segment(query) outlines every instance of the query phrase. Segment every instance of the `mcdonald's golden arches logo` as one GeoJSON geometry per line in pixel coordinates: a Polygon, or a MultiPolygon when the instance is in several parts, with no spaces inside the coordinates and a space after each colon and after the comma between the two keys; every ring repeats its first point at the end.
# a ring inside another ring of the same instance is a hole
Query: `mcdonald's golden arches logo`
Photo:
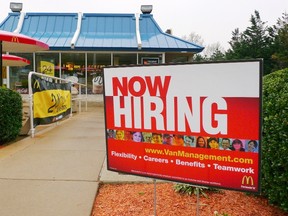
{"type": "Polygon", "coordinates": [[[252,177],[253,176],[245,176],[247,175],[243,176],[242,181],[242,185],[245,184],[245,185],[249,185],[253,186],[254,185],[254,181],[252,177]]]}
{"type": "Polygon", "coordinates": [[[15,43],[19,43],[19,38],[15,36],[13,37],[12,37],[11,41],[15,43]]]}
{"type": "Polygon", "coordinates": [[[40,84],[38,80],[35,80],[34,83],[33,88],[36,89],[40,89],[40,84]]]}

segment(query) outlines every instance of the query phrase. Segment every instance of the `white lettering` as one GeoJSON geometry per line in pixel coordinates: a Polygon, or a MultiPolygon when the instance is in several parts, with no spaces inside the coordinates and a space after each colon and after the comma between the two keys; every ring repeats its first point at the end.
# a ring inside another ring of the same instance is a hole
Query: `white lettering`
{"type": "MultiPolygon", "coordinates": [[[[189,126],[193,132],[200,132],[200,97],[193,98],[193,102],[192,99],[192,97],[185,98],[183,97],[179,97],[181,98],[177,98],[178,100],[178,104],[181,106],[178,106],[178,121],[184,123],[187,119],[189,126]],[[188,101],[190,101],[192,105],[192,111],[191,108],[189,106],[188,101]]],[[[183,132],[186,131],[185,124],[179,124],[178,126],[178,130],[183,132]]]]}
{"type": "Polygon", "coordinates": [[[210,134],[214,135],[219,133],[223,134],[227,134],[227,115],[225,114],[214,114],[214,119],[217,123],[217,126],[213,127],[213,117],[212,108],[213,104],[217,105],[218,110],[227,110],[227,106],[226,101],[222,98],[218,97],[214,98],[209,97],[204,100],[203,105],[203,126],[205,131],[210,134]]]}
{"type": "Polygon", "coordinates": [[[227,171],[238,172],[245,173],[254,174],[254,169],[250,167],[251,168],[242,168],[236,167],[226,166],[222,166],[215,163],[213,164],[214,168],[214,169],[219,170],[227,171]]]}
{"type": "Polygon", "coordinates": [[[175,119],[174,115],[175,117],[174,110],[174,97],[170,98],[166,98],[167,101],[170,101],[170,103],[166,103],[166,116],[169,116],[169,118],[166,118],[167,128],[166,130],[171,131],[175,131],[175,119]]]}
{"type": "Polygon", "coordinates": [[[160,98],[156,97],[148,97],[150,98],[145,98],[144,103],[144,111],[145,115],[144,124],[145,129],[151,129],[152,121],[153,117],[155,119],[156,125],[156,129],[159,130],[164,130],[164,118],[162,114],[161,114],[163,111],[163,102],[160,98]]]}
{"type": "Polygon", "coordinates": [[[155,162],[162,163],[167,163],[165,164],[169,163],[168,159],[158,158],[156,158],[150,157],[146,155],[143,157],[145,161],[155,162]]]}
{"type": "Polygon", "coordinates": [[[194,167],[205,168],[205,164],[202,163],[197,161],[191,162],[186,161],[182,161],[178,159],[176,159],[176,165],[187,166],[194,167]]]}
{"type": "Polygon", "coordinates": [[[130,159],[137,160],[137,157],[139,157],[131,153],[126,153],[122,152],[120,153],[115,151],[111,151],[111,155],[117,157],[126,158],[130,159]]]}
{"type": "Polygon", "coordinates": [[[227,104],[224,98],[217,97],[209,98],[209,97],[201,99],[201,97],[168,97],[164,99],[160,97],[134,97],[121,96],[117,97],[113,97],[114,123],[115,127],[131,129],[157,130],[186,132],[199,133],[204,132],[213,135],[219,134],[220,135],[224,135],[228,134],[228,116],[226,112],[227,110],[227,104]]]}
{"type": "Polygon", "coordinates": [[[120,97],[113,97],[114,111],[114,119],[116,128],[121,126],[121,116],[124,116],[125,120],[125,123],[126,127],[131,128],[132,124],[131,117],[131,102],[130,98],[126,97],[122,97],[123,99],[124,100],[123,105],[123,107],[121,107],[120,102],[120,97]]]}
{"type": "MultiPolygon", "coordinates": [[[[138,129],[141,129],[142,123],[141,114],[142,110],[141,109],[137,109],[135,110],[134,111],[134,127],[138,129]]],[[[141,107],[141,97],[135,97],[133,98],[135,107],[141,107]]]]}

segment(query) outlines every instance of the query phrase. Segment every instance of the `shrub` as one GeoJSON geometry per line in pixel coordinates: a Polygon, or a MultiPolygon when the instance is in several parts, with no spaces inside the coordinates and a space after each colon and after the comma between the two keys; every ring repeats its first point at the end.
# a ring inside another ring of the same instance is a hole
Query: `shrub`
{"type": "Polygon", "coordinates": [[[263,131],[262,154],[262,190],[264,195],[268,198],[269,202],[278,206],[288,212],[288,198],[287,200],[288,188],[287,184],[288,176],[288,68],[266,75],[263,79],[263,131]]]}
{"type": "Polygon", "coordinates": [[[198,188],[199,194],[200,194],[207,198],[207,196],[205,192],[206,191],[219,192],[219,190],[217,189],[212,188],[208,187],[198,187],[191,185],[187,184],[179,183],[175,183],[173,187],[176,192],[191,195],[197,195],[197,188],[198,188]]]}
{"type": "Polygon", "coordinates": [[[22,99],[20,94],[12,90],[0,87],[0,145],[16,139],[19,134],[20,131],[22,126],[22,99]]]}

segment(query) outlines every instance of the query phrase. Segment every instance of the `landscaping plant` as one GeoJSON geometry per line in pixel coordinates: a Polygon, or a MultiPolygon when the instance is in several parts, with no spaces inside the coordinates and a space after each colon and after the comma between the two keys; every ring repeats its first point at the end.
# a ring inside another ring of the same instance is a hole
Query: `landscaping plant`
{"type": "Polygon", "coordinates": [[[15,140],[18,136],[22,126],[22,99],[20,94],[19,93],[6,88],[0,87],[0,145],[15,140]]]}
{"type": "Polygon", "coordinates": [[[199,194],[202,195],[207,198],[207,193],[206,195],[205,191],[219,192],[219,190],[215,188],[205,187],[200,187],[192,185],[181,183],[175,183],[173,186],[174,191],[177,191],[175,192],[191,195],[197,195],[197,189],[198,187],[199,194]]]}
{"type": "Polygon", "coordinates": [[[263,81],[263,130],[262,153],[262,192],[268,199],[270,203],[278,206],[288,212],[288,201],[287,197],[288,193],[288,188],[287,184],[288,178],[288,68],[274,72],[268,75],[264,76],[263,81]]]}

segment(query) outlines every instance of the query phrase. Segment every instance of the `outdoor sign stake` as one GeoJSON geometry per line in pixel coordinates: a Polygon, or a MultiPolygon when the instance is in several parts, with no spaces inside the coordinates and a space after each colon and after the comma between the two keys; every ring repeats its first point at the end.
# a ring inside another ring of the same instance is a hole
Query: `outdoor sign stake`
{"type": "Polygon", "coordinates": [[[107,167],[109,171],[121,172],[158,179],[162,179],[199,186],[219,188],[256,193],[260,192],[261,142],[262,84],[262,76],[263,64],[262,60],[246,60],[244,61],[235,61],[165,65],[148,65],[125,67],[114,67],[104,68],[104,91],[107,158],[107,167]]]}
{"type": "Polygon", "coordinates": [[[154,216],[158,215],[157,214],[157,198],[156,183],[156,179],[153,179],[154,187],[154,216]]]}
{"type": "Polygon", "coordinates": [[[199,194],[199,187],[196,187],[196,194],[197,198],[196,211],[196,216],[199,216],[199,209],[200,205],[199,194]]]}

